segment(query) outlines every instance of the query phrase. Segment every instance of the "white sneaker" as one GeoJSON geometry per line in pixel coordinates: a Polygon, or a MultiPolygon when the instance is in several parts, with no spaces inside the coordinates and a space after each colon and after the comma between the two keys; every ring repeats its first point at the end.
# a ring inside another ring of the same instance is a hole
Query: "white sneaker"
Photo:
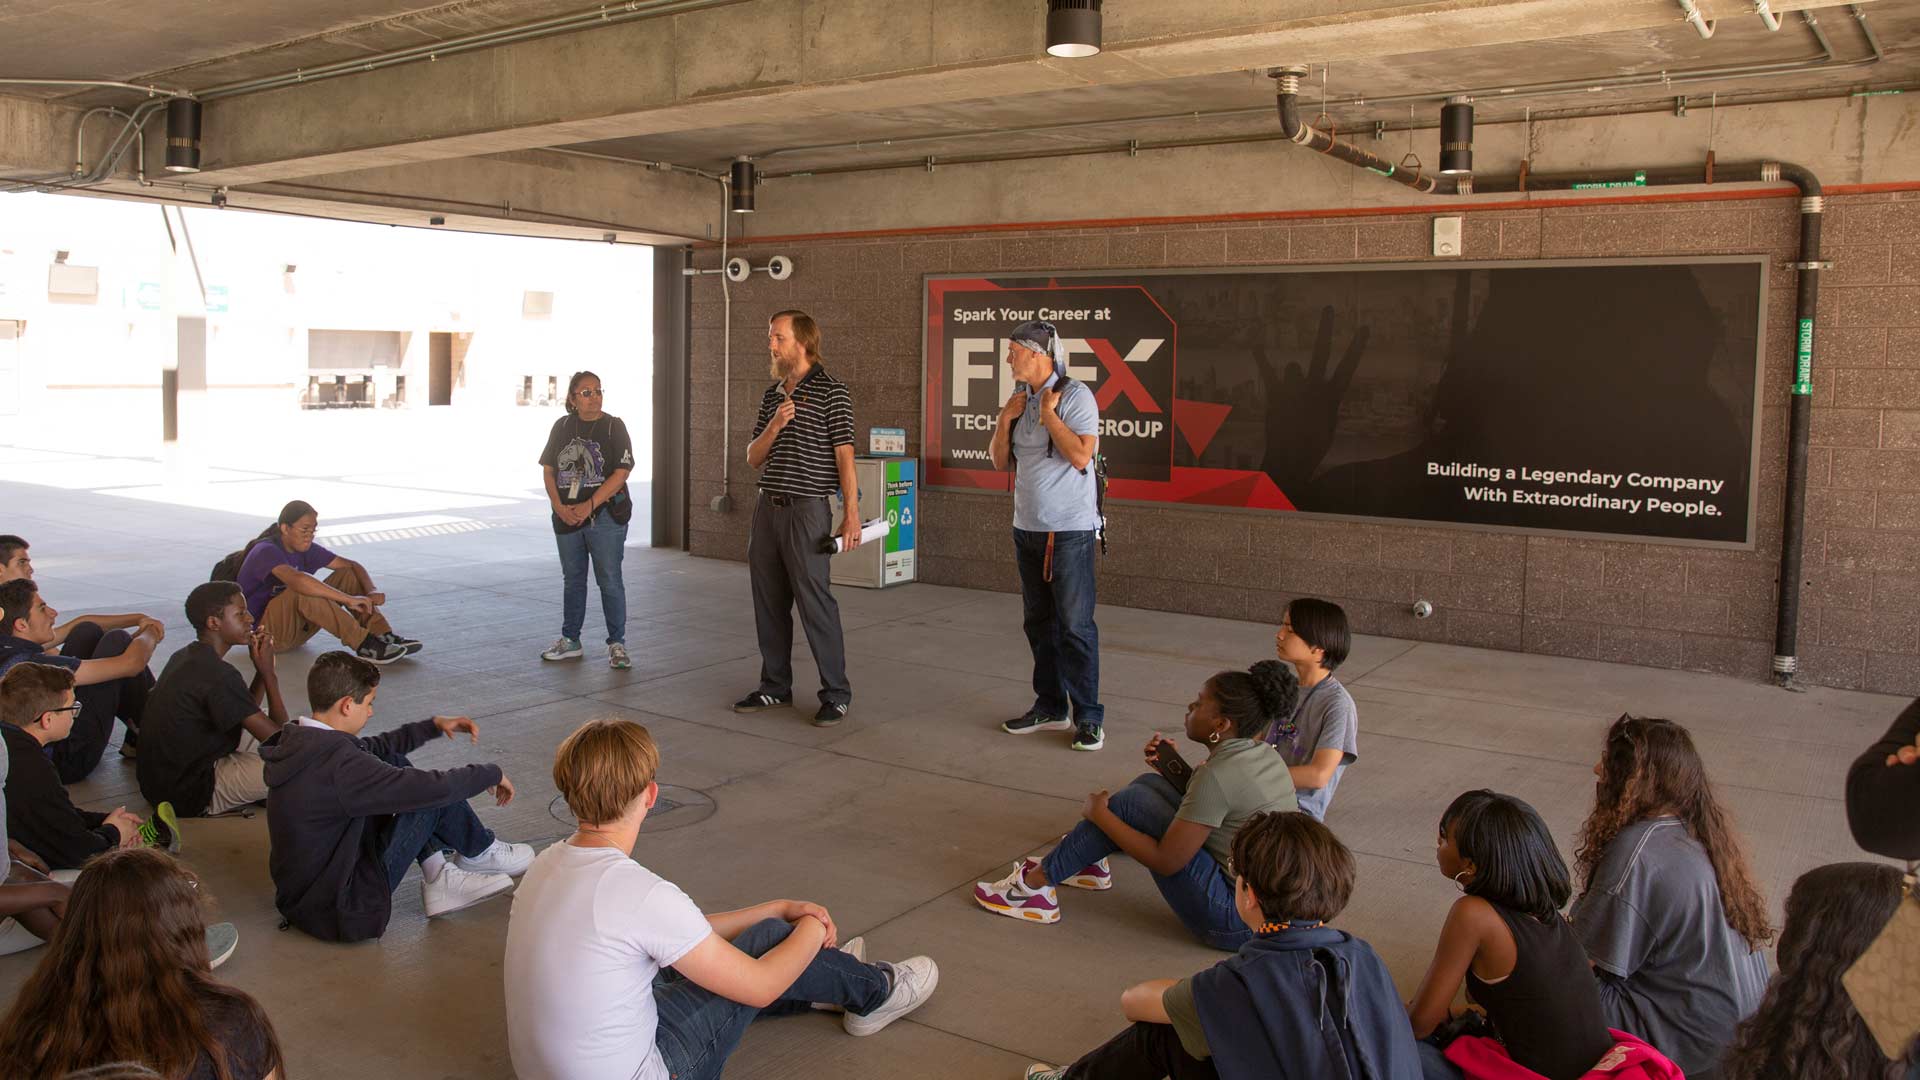
{"type": "Polygon", "coordinates": [[[875,1034],[893,1022],[918,1008],[930,998],[938,983],[938,968],[934,961],[925,956],[917,956],[891,965],[893,976],[893,988],[886,1000],[869,1014],[861,1016],[848,1012],[843,1016],[843,1027],[850,1036],[865,1036],[875,1034]]]}
{"type": "Polygon", "coordinates": [[[581,657],[585,653],[579,639],[561,637],[540,655],[544,661],[557,661],[581,657]]]}
{"type": "Polygon", "coordinates": [[[423,906],[428,917],[436,917],[458,911],[510,890],[513,886],[513,880],[505,874],[469,872],[449,863],[442,868],[438,877],[432,881],[422,880],[423,906]]]}
{"type": "Polygon", "coordinates": [[[455,855],[451,862],[461,870],[475,873],[517,876],[524,874],[534,860],[536,853],[530,844],[512,843],[497,839],[486,851],[474,857],[455,855]]]}
{"type": "MultiPolygon", "coordinates": [[[[866,962],[866,944],[863,936],[858,936],[841,944],[838,950],[863,963],[866,962]]],[[[840,1005],[829,1003],[812,1003],[812,1009],[820,1011],[839,1013],[844,1011],[840,1005]]]]}

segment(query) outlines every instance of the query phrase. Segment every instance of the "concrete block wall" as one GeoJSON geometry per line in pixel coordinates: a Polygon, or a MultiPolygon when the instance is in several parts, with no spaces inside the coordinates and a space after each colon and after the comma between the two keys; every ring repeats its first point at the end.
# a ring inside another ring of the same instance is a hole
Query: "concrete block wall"
{"type": "MultiPolygon", "coordinates": [[[[1772,655],[1793,334],[1794,274],[1774,269],[1766,331],[1758,535],[1752,552],[1444,528],[1370,524],[1278,514],[1121,505],[1111,508],[1113,547],[1099,569],[1102,602],[1277,623],[1289,598],[1310,593],[1342,602],[1359,632],[1764,678],[1772,655]],[[1410,616],[1416,598],[1436,605],[1430,620],[1410,616]]],[[[706,508],[721,486],[723,300],[718,275],[697,278],[692,299],[691,542],[695,555],[742,559],[754,485],[743,453],[766,374],[765,319],[780,307],[802,307],[822,322],[828,367],[852,385],[858,427],[903,426],[919,451],[923,273],[1418,261],[1428,258],[1431,210],[1093,228],[987,230],[778,242],[733,248],[759,263],[775,252],[795,256],[799,269],[784,283],[759,274],[732,289],[731,484],[735,510],[722,515],[706,508]]],[[[1920,190],[1835,195],[1829,199],[1817,344],[1800,648],[1803,679],[1833,686],[1920,695],[1920,190]]],[[[1556,258],[1761,252],[1784,264],[1797,250],[1797,201],[1773,196],[1465,211],[1467,258],[1556,258]]],[[[938,491],[922,493],[920,576],[929,582],[1011,591],[1018,588],[1010,552],[1010,501],[1003,496],[938,491]]],[[[696,252],[696,266],[718,266],[715,249],[696,252]]]]}

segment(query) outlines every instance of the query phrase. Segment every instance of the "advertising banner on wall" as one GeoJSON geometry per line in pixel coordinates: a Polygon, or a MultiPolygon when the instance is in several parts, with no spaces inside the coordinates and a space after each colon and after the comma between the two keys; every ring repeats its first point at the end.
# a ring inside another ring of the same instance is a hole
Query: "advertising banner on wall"
{"type": "Polygon", "coordinates": [[[1069,375],[1094,390],[1112,482],[1110,499],[1741,545],[1752,543],[1762,316],[1766,291],[1764,260],[1742,256],[1693,259],[1316,269],[927,277],[923,481],[927,486],[1008,492],[1011,475],[993,469],[987,450],[1001,406],[1015,390],[1005,358],[1007,333],[1030,318],[1053,321],[1069,349],[1069,375]]]}

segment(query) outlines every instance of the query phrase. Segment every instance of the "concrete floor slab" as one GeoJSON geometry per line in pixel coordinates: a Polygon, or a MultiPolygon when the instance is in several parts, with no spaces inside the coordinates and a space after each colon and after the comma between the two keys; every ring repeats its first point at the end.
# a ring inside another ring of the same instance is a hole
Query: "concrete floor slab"
{"type": "MultiPolygon", "coordinates": [[[[549,776],[554,745],[583,720],[617,714],[646,722],[661,744],[668,801],[635,854],[713,911],[785,894],[827,902],[847,934],[866,932],[875,957],[929,953],[942,965],[941,989],[925,1009],[871,1040],[846,1038],[833,1017],[809,1014],[754,1026],[727,1071],[728,1077],[1016,1077],[1029,1061],[1066,1061],[1120,1029],[1119,991],[1137,979],[1192,974],[1218,957],[1186,936],[1138,865],[1116,859],[1117,888],[1105,894],[1067,893],[1060,925],[1028,926],[978,910],[970,886],[1047,847],[1074,822],[1086,791],[1119,787],[1143,770],[1137,749],[1151,730],[1172,731],[1206,676],[1272,655],[1273,626],[1118,608],[1100,609],[1108,749],[1074,754],[1061,734],[1011,738],[996,727],[1032,702],[1018,596],[917,585],[878,591],[839,589],[856,703],[846,723],[827,730],[809,726],[818,678],[802,635],[793,649],[798,708],[741,717],[727,707],[759,681],[745,567],[630,546],[626,565],[634,671],[613,673],[603,663],[598,595],[589,594],[585,660],[549,665],[537,656],[558,632],[559,576],[543,504],[532,497],[502,508],[492,486],[481,500],[446,511],[485,524],[484,530],[358,542],[348,548],[390,594],[389,616],[428,651],[385,669],[374,729],[441,712],[476,716],[482,739],[430,743],[415,758],[425,768],[497,760],[517,787],[511,806],[475,799],[481,818],[509,838],[549,844],[572,827],[549,776]]],[[[1432,864],[1436,817],[1456,793],[1482,786],[1513,792],[1538,806],[1571,861],[1604,726],[1622,711],[1671,716],[1691,727],[1743,835],[1776,917],[1793,876],[1825,861],[1856,858],[1837,799],[1845,766],[1905,702],[1826,689],[1798,695],[1712,676],[1360,637],[1341,673],[1361,708],[1360,760],[1346,775],[1328,821],[1358,854],[1360,886],[1339,924],[1370,940],[1407,994],[1422,976],[1453,891],[1432,864]]],[[[390,932],[378,943],[342,948],[279,930],[267,874],[266,818],[258,811],[189,824],[186,860],[204,880],[217,914],[241,927],[242,947],[221,974],[260,998],[276,1021],[295,1076],[325,1078],[508,1077],[499,979],[508,900],[426,922],[414,880],[402,883],[390,932]],[[352,1040],[339,1038],[341,1014],[357,1016],[352,1040]]],[[[28,534],[48,597],[65,610],[146,610],[169,625],[160,660],[189,640],[179,601],[219,557],[256,532],[275,507],[185,509],[72,489],[0,483],[8,530],[28,534]]],[[[130,763],[113,754],[73,793],[84,805],[143,807],[130,763]]],[[[334,642],[323,636],[277,660],[289,708],[303,711],[305,671],[334,642]]],[[[0,994],[11,993],[38,959],[34,952],[0,958],[0,994]]],[[[0,463],[33,453],[0,446],[0,463]]]]}

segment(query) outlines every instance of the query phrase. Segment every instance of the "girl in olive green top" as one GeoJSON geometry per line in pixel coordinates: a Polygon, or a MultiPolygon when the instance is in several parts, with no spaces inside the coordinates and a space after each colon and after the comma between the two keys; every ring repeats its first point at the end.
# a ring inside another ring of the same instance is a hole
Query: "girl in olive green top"
{"type": "Polygon", "coordinates": [[[1163,753],[1178,762],[1170,741],[1156,733],[1144,747],[1147,764],[1187,779],[1183,788],[1155,771],[1144,774],[1117,793],[1096,792],[1088,796],[1080,821],[1045,859],[1026,858],[1002,881],[976,883],[975,900],[990,911],[1031,922],[1052,923],[1060,918],[1056,884],[1100,891],[1111,887],[1110,854],[1123,851],[1149,869],[1172,910],[1198,940],[1219,950],[1234,951],[1252,935],[1236,910],[1228,866],[1234,837],[1246,821],[1260,812],[1297,810],[1295,791],[1287,763],[1258,740],[1272,724],[1291,718],[1298,695],[1298,677],[1290,666],[1268,659],[1243,672],[1220,672],[1207,681],[1185,717],[1186,737],[1208,749],[1208,759],[1187,773],[1183,763],[1158,762],[1163,753]]]}

